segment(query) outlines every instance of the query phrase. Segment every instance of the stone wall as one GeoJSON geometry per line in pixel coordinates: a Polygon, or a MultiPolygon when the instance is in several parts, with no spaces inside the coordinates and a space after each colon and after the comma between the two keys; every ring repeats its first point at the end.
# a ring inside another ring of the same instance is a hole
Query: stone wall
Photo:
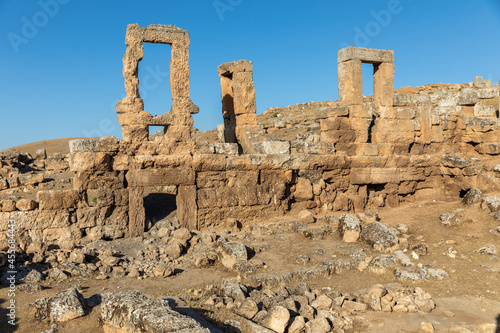
{"type": "Polygon", "coordinates": [[[128,25],[126,43],[128,47],[124,60],[124,74],[127,97],[117,104],[118,117],[123,128],[124,140],[109,137],[70,141],[70,170],[74,172],[73,191],[39,191],[35,204],[39,209],[25,212],[0,213],[0,229],[5,230],[9,216],[21,221],[26,247],[53,244],[69,246],[83,237],[90,240],[140,236],[146,229],[145,195],[152,192],[173,194],[180,225],[192,229],[204,229],[235,222],[246,223],[255,219],[307,209],[319,214],[335,211],[362,211],[369,207],[396,207],[402,202],[459,196],[468,189],[479,188],[486,192],[500,190],[500,175],[495,165],[500,164],[499,86],[477,82],[435,92],[395,93],[393,89],[394,55],[392,51],[348,47],[339,51],[339,100],[304,104],[282,108],[271,108],[261,115],[256,115],[252,62],[240,61],[223,64],[217,69],[221,80],[223,124],[218,142],[200,142],[192,139],[192,114],[198,111],[189,98],[187,55],[189,36],[184,30],[167,26],[148,26],[128,25]],[[142,42],[172,43],[172,93],[174,104],[171,111],[162,116],[152,117],[143,110],[142,100],[138,94],[137,63],[142,57],[142,42]],[[374,64],[374,96],[362,96],[361,62],[374,64]],[[149,125],[166,126],[165,135],[151,139],[147,131],[149,125]]]}

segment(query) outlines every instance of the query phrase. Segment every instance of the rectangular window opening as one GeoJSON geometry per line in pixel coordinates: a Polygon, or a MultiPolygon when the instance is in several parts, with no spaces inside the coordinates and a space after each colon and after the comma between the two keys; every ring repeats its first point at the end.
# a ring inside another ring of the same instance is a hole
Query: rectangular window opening
{"type": "Polygon", "coordinates": [[[369,63],[362,63],[362,73],[363,81],[362,86],[363,84],[363,96],[368,96],[373,95],[374,77],[374,66],[376,65],[369,63]]]}
{"type": "Polygon", "coordinates": [[[164,126],[149,126],[149,140],[151,141],[155,141],[155,139],[162,139],[165,133],[166,129],[166,127],[164,126]]]}
{"type": "Polygon", "coordinates": [[[173,104],[171,96],[170,77],[170,68],[169,61],[171,58],[171,46],[167,44],[160,44],[144,43],[144,57],[139,63],[139,93],[144,102],[144,110],[154,116],[164,114],[170,110],[173,104]]]}

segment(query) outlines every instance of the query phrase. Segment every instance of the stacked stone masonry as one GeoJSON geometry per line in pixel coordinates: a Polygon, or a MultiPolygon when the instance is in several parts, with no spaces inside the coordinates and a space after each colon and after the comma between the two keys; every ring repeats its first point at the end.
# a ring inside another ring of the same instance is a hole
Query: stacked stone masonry
{"type": "Polygon", "coordinates": [[[117,104],[118,117],[123,130],[123,141],[112,137],[70,141],[70,169],[75,175],[72,191],[40,191],[37,198],[38,210],[0,213],[0,224],[4,230],[10,217],[22,222],[32,242],[54,243],[64,246],[82,237],[111,239],[141,235],[146,230],[144,200],[145,193],[162,192],[174,195],[180,225],[192,229],[204,229],[223,224],[229,219],[237,219],[242,223],[264,217],[281,215],[293,209],[310,209],[318,213],[334,211],[362,211],[367,207],[397,206],[402,202],[459,196],[461,191],[478,188],[485,192],[500,190],[500,174],[493,169],[500,156],[499,86],[481,83],[470,84],[429,94],[418,93],[402,94],[393,92],[394,51],[349,47],[338,52],[339,100],[268,109],[261,115],[256,114],[255,93],[252,62],[244,60],[223,64],[217,69],[221,84],[223,124],[216,142],[194,140],[191,115],[199,110],[189,99],[188,33],[176,27],[155,25],[142,28],[136,24],[128,26],[123,71],[127,96],[117,104]],[[143,57],[142,42],[172,44],[171,72],[172,110],[164,115],[153,117],[145,111],[138,90],[138,63],[143,57]],[[374,64],[374,96],[363,96],[361,67],[364,62],[374,64]],[[166,126],[165,135],[153,141],[148,135],[148,126],[166,126]]]}

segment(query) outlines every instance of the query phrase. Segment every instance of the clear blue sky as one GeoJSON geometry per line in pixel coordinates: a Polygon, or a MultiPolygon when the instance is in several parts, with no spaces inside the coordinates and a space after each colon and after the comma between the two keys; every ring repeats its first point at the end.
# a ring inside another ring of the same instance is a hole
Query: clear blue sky
{"type": "MultiPolygon", "coordinates": [[[[191,99],[201,108],[194,125],[201,130],[211,129],[222,122],[219,81],[216,69],[220,63],[241,59],[253,60],[258,113],[272,106],[283,106],[314,101],[334,100],[338,98],[336,56],[338,49],[348,45],[395,50],[396,77],[395,88],[441,82],[454,83],[472,82],[476,74],[497,82],[500,77],[500,0],[401,0],[325,1],[203,0],[152,0],[148,1],[114,0],[44,0],[38,1],[0,0],[0,149],[30,142],[56,138],[101,135],[122,136],[113,105],[124,96],[122,58],[126,48],[124,41],[127,24],[173,24],[190,32],[191,99]]],[[[156,114],[164,113],[171,106],[168,73],[169,45],[150,44],[145,46],[145,56],[140,65],[139,78],[150,84],[141,87],[147,111],[156,114]]]]}

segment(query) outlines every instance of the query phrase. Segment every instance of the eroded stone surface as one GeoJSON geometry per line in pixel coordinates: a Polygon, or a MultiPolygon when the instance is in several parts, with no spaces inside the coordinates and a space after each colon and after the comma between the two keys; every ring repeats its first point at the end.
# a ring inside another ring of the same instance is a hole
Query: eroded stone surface
{"type": "Polygon", "coordinates": [[[156,332],[179,332],[192,333],[211,332],[207,329],[202,327],[198,322],[171,309],[165,301],[157,299],[150,298],[138,291],[126,291],[114,294],[104,294],[99,317],[99,321],[103,326],[105,332],[141,332],[145,331],[156,332]]]}
{"type": "Polygon", "coordinates": [[[83,296],[79,292],[77,289],[73,288],[61,292],[52,297],[47,297],[41,298],[30,304],[29,306],[35,309],[34,317],[39,320],[53,322],[63,322],[84,316],[86,307],[83,296]]]}

